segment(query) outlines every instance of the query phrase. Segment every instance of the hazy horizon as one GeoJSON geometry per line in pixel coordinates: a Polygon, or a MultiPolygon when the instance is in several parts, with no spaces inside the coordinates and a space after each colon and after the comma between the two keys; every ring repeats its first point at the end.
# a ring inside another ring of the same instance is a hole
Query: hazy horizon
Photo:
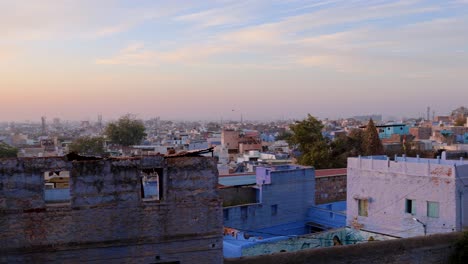
{"type": "Polygon", "coordinates": [[[0,121],[40,120],[42,116],[72,120],[95,120],[100,113],[107,121],[132,112],[145,119],[158,116],[166,120],[239,120],[241,113],[246,120],[298,119],[309,114],[322,118],[333,118],[372,114],[401,118],[425,116],[427,105],[439,115],[446,115],[459,106],[466,106],[468,95],[468,0],[440,1],[195,1],[61,1],[46,0],[42,1],[0,1],[0,121]]]}

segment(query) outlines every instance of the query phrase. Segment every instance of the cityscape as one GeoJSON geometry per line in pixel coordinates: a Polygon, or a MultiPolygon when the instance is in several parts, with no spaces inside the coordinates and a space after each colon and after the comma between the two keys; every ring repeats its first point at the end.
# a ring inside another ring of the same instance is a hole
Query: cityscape
{"type": "Polygon", "coordinates": [[[153,263],[157,264],[340,263],[468,263],[468,35],[468,1],[229,1],[18,1],[0,0],[0,67],[0,263],[153,263]]]}

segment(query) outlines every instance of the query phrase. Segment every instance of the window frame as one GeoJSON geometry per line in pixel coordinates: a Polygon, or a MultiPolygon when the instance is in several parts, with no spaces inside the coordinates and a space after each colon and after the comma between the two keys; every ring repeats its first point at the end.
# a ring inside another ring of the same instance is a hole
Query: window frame
{"type": "Polygon", "coordinates": [[[439,202],[431,201],[427,201],[427,217],[432,218],[440,218],[440,204],[439,202]],[[434,208],[430,209],[431,205],[433,206],[437,206],[434,208]],[[433,213],[436,212],[436,214],[433,213]],[[436,208],[436,210],[434,209],[436,208]]]}
{"type": "Polygon", "coordinates": [[[359,216],[368,217],[369,205],[369,200],[367,199],[357,199],[358,201],[358,214],[359,216]]]}
{"type": "Polygon", "coordinates": [[[405,199],[405,213],[411,214],[412,215],[416,215],[416,200],[412,199],[405,199]],[[410,205],[409,203],[410,201],[410,205]]]}

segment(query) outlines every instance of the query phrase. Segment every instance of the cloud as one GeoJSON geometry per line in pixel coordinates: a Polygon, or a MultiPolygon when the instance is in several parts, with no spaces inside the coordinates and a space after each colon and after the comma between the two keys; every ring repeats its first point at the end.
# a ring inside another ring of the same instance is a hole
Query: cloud
{"type": "Polygon", "coordinates": [[[468,42],[468,22],[465,18],[456,16],[427,19],[421,22],[417,20],[410,22],[382,26],[380,23],[362,23],[367,21],[380,20],[395,21],[404,16],[410,17],[416,14],[430,14],[444,7],[433,4],[423,4],[419,1],[399,1],[393,2],[351,4],[347,2],[321,2],[320,10],[309,10],[304,6],[307,12],[280,17],[274,21],[268,20],[247,25],[242,24],[236,16],[229,17],[223,16],[225,10],[232,7],[210,9],[180,16],[175,20],[193,23],[201,27],[239,25],[222,30],[212,31],[211,35],[188,42],[179,42],[167,49],[159,49],[154,46],[132,45],[123,48],[113,56],[96,60],[96,64],[131,65],[156,65],[169,63],[180,65],[212,65],[235,68],[235,64],[258,69],[279,69],[287,67],[297,67],[314,68],[342,73],[355,73],[380,76],[391,73],[397,76],[417,78],[440,76],[463,69],[468,65],[466,49],[463,44],[468,42]],[[456,49],[458,59],[453,58],[453,54],[456,49]]]}
{"type": "Polygon", "coordinates": [[[41,1],[0,1],[0,34],[3,38],[7,38],[10,42],[28,40],[46,39],[79,38],[91,38],[107,36],[127,31],[140,24],[146,21],[172,15],[185,8],[190,5],[179,5],[179,1],[173,1],[169,4],[161,4],[156,6],[138,7],[137,6],[125,7],[117,5],[114,1],[106,0],[95,1],[89,0],[76,1],[68,0],[59,1],[49,0],[43,0],[41,1]]]}

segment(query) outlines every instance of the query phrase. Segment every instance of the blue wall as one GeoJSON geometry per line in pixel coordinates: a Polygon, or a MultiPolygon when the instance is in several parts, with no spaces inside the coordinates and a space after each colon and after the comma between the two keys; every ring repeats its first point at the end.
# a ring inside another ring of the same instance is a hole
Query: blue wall
{"type": "Polygon", "coordinates": [[[402,125],[397,125],[387,126],[377,127],[377,128],[379,132],[379,137],[382,139],[386,138],[390,138],[393,134],[404,135],[408,135],[409,133],[409,128],[407,125],[401,124],[402,125]]]}
{"type": "Polygon", "coordinates": [[[346,226],[346,201],[336,202],[327,204],[323,204],[315,206],[309,209],[308,216],[308,221],[316,223],[328,228],[337,228],[346,226]]]}
{"type": "Polygon", "coordinates": [[[70,189],[68,188],[59,188],[57,189],[45,189],[44,192],[44,200],[47,202],[63,202],[70,201],[70,189]]]}
{"type": "MultiPolygon", "coordinates": [[[[314,205],[315,200],[315,173],[314,168],[297,166],[281,166],[276,171],[274,166],[269,172],[271,179],[271,184],[265,184],[258,190],[259,194],[262,198],[261,203],[248,205],[229,207],[224,208],[224,226],[242,230],[254,230],[305,221],[310,207],[314,205]]],[[[256,170],[259,172],[266,170],[256,170]]]]}

